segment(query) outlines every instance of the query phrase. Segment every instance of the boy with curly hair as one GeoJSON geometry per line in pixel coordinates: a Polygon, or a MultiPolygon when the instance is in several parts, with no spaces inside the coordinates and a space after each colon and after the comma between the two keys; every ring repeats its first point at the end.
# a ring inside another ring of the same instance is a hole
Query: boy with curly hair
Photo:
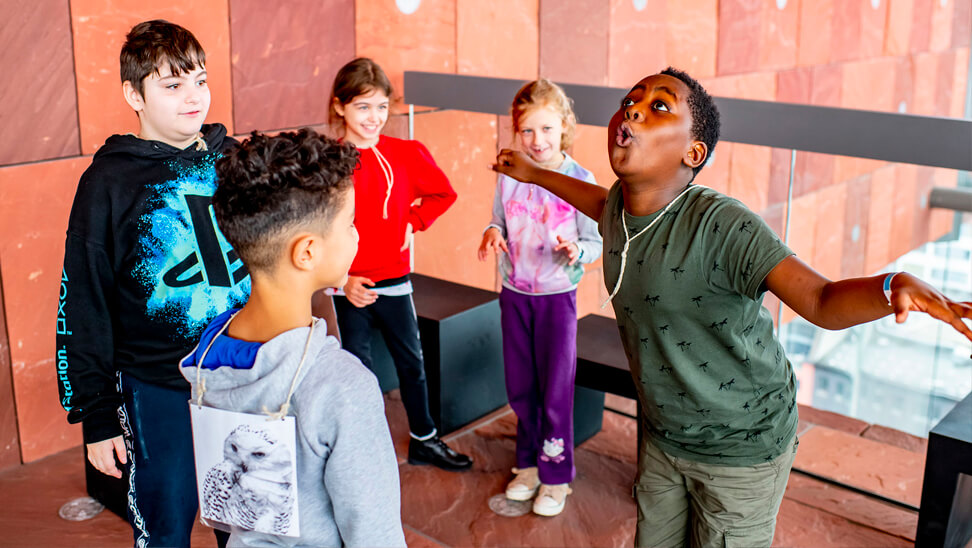
{"type": "MultiPolygon", "coordinates": [[[[384,413],[383,399],[375,376],[326,331],[325,321],[312,316],[311,298],[319,289],[344,285],[359,244],[354,221],[354,189],[351,177],[360,156],[355,148],[305,129],[269,137],[255,133],[215,165],[220,182],[212,200],[218,225],[250,271],[252,283],[251,297],[243,308],[220,314],[206,329],[196,349],[181,362],[181,372],[193,386],[193,400],[218,409],[255,414],[276,411],[295,418],[297,434],[296,474],[300,537],[286,542],[312,546],[405,546],[400,511],[398,465],[384,413]]],[[[229,545],[276,545],[271,535],[233,526],[229,545]]]]}

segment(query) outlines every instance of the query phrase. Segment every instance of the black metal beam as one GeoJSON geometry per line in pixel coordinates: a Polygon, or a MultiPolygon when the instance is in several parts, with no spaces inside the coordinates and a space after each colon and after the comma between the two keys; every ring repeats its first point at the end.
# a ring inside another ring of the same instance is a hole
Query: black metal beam
{"type": "MultiPolygon", "coordinates": [[[[972,120],[923,116],[716,97],[721,116],[723,140],[771,147],[972,171],[972,120]]],[[[422,72],[405,71],[405,101],[411,104],[502,115],[508,114],[511,99],[524,82],[520,80],[422,72]]],[[[560,84],[574,101],[578,122],[589,125],[606,126],[628,89],[568,84],[560,84]]]]}

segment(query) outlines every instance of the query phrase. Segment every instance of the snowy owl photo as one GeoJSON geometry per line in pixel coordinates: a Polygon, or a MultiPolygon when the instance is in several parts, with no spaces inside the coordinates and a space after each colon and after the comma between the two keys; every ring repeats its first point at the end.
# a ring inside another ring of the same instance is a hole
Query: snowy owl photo
{"type": "Polygon", "coordinates": [[[289,532],[294,514],[296,491],[290,449],[287,444],[271,436],[268,432],[253,425],[242,425],[237,427],[227,436],[223,445],[223,460],[208,470],[203,484],[202,495],[202,517],[248,530],[272,534],[285,535],[289,532]]]}

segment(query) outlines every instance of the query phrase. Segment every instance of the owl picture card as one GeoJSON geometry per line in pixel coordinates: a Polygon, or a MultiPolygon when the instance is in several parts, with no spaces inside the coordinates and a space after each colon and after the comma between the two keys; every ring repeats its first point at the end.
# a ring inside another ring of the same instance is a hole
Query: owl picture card
{"type": "Polygon", "coordinates": [[[295,537],[300,536],[296,475],[296,424],[294,416],[271,420],[266,416],[229,411],[190,403],[198,497],[202,522],[211,527],[230,532],[232,527],[268,534],[295,537]]]}

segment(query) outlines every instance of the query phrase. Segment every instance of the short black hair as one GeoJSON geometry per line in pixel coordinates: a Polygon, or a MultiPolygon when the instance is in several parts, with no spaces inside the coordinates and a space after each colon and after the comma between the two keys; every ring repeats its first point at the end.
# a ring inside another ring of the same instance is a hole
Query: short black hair
{"type": "Polygon", "coordinates": [[[206,57],[203,48],[191,32],[180,26],[164,20],[153,20],[140,23],[134,26],[127,35],[120,54],[120,74],[122,82],[129,81],[140,95],[144,95],[144,79],[153,73],[158,73],[160,67],[167,63],[173,76],[177,76],[190,72],[196,68],[205,66],[206,57]]]}
{"type": "Polygon", "coordinates": [[[288,236],[302,226],[313,225],[326,230],[343,201],[346,190],[354,186],[351,177],[359,162],[359,153],[352,144],[338,142],[307,127],[296,132],[284,132],[271,137],[255,131],[238,146],[229,150],[216,162],[217,186],[212,199],[217,222],[222,232],[248,269],[268,271],[274,267],[288,236]]]}
{"type": "Polygon", "coordinates": [[[708,152],[705,161],[693,170],[693,176],[698,174],[711,157],[720,136],[721,125],[719,112],[712,98],[700,83],[685,72],[672,67],[668,67],[660,73],[674,77],[680,80],[689,88],[690,92],[687,101],[692,118],[691,135],[693,139],[703,142],[707,147],[708,152]]]}

